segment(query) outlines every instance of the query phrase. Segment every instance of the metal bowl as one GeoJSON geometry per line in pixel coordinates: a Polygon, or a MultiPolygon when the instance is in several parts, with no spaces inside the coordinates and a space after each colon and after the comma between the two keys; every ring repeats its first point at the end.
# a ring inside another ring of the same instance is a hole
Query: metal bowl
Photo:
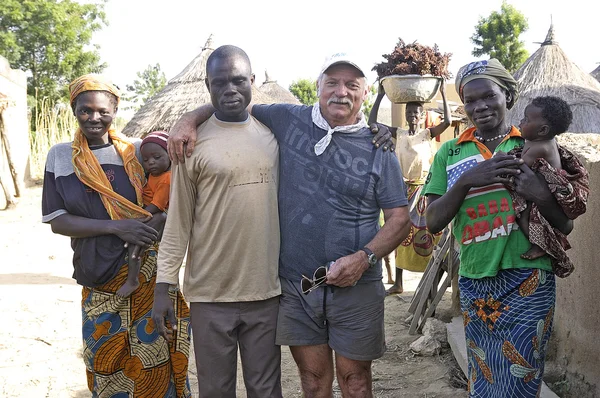
{"type": "Polygon", "coordinates": [[[392,75],[381,78],[381,83],[385,90],[386,95],[390,101],[394,103],[423,102],[430,102],[436,95],[442,80],[441,78],[429,75],[392,75]]]}

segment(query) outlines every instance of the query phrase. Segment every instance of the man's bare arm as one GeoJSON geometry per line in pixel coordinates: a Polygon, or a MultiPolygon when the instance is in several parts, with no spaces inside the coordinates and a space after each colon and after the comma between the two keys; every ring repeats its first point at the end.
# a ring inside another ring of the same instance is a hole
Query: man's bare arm
{"type": "Polygon", "coordinates": [[[400,245],[401,242],[407,237],[410,230],[410,218],[408,205],[406,206],[388,209],[382,209],[384,217],[384,224],[372,240],[366,246],[374,252],[379,259],[380,259],[389,254],[400,245]]]}
{"type": "MultiPolygon", "coordinates": [[[[410,219],[408,206],[389,209],[383,209],[385,223],[370,242],[364,245],[369,249],[380,259],[394,250],[408,235],[410,228],[410,219]]],[[[357,252],[343,257],[337,260],[331,267],[327,275],[327,283],[333,285],[341,287],[353,286],[362,276],[362,275],[369,267],[367,255],[364,251],[360,250],[357,252]]]]}

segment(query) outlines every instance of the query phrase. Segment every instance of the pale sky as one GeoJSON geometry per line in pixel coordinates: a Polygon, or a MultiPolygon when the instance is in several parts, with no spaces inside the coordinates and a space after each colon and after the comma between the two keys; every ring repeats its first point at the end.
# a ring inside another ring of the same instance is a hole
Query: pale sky
{"type": "MultiPolygon", "coordinates": [[[[432,0],[411,2],[389,0],[349,1],[307,0],[298,1],[180,0],[110,0],[105,7],[109,25],[94,35],[93,44],[99,44],[102,61],[109,63],[105,73],[123,89],[136,78],[136,73],[151,64],[159,63],[167,78],[172,79],[200,52],[209,35],[213,34],[214,46],[229,44],[239,46],[249,54],[258,86],[263,82],[265,68],[271,77],[286,88],[294,81],[301,78],[316,78],[323,62],[328,55],[338,52],[355,53],[362,68],[368,70],[370,85],[376,80],[376,73],[369,70],[376,64],[383,61],[382,55],[392,52],[399,36],[407,43],[414,41],[431,46],[437,42],[441,52],[452,53],[450,71],[454,76],[460,67],[476,58],[470,54],[474,46],[469,40],[479,19],[500,10],[502,0],[432,0]]],[[[569,58],[585,72],[592,72],[600,61],[600,47],[597,42],[599,29],[600,1],[513,0],[509,2],[526,16],[530,27],[521,37],[530,54],[536,51],[546,35],[552,15],[557,40],[569,58]]]]}

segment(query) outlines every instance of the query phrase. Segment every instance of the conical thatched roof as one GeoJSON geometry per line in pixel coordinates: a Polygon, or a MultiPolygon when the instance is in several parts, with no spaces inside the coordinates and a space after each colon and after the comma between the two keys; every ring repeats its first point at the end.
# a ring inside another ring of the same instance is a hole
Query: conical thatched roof
{"type": "Polygon", "coordinates": [[[592,77],[593,77],[598,81],[600,82],[600,64],[595,70],[590,73],[592,77]]]}
{"type": "Polygon", "coordinates": [[[568,132],[577,133],[600,133],[600,83],[569,60],[566,55],[556,42],[552,24],[546,38],[541,46],[519,69],[514,76],[519,84],[520,96],[514,107],[509,111],[508,116],[510,123],[517,126],[523,116],[525,108],[534,97],[552,95],[564,99],[570,106],[573,113],[573,120],[568,132]]]}
{"type": "Polygon", "coordinates": [[[259,88],[260,91],[275,99],[276,101],[280,103],[301,104],[301,102],[288,90],[278,84],[276,80],[272,80],[265,70],[265,80],[259,88]]]}
{"type": "MultiPolygon", "coordinates": [[[[164,130],[168,131],[181,115],[211,101],[210,94],[205,84],[206,70],[206,63],[209,55],[214,51],[211,34],[200,54],[193,59],[185,68],[185,69],[172,79],[168,83],[163,89],[151,98],[141,107],[127,124],[122,131],[125,135],[133,137],[142,137],[150,132],[158,130],[164,130]]],[[[276,103],[276,100],[261,92],[257,87],[253,86],[253,103],[276,103]]]]}

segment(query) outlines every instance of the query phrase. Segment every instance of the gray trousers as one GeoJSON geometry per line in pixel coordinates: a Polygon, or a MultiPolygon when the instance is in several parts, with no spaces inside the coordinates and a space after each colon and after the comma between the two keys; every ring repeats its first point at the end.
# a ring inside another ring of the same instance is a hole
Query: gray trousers
{"type": "Polygon", "coordinates": [[[281,384],[281,358],[280,347],[275,344],[279,297],[275,297],[267,300],[247,302],[217,303],[204,303],[194,302],[190,303],[191,322],[195,353],[200,398],[211,398],[215,397],[236,398],[237,351],[239,347],[245,386],[248,398],[282,397],[281,384]]]}

